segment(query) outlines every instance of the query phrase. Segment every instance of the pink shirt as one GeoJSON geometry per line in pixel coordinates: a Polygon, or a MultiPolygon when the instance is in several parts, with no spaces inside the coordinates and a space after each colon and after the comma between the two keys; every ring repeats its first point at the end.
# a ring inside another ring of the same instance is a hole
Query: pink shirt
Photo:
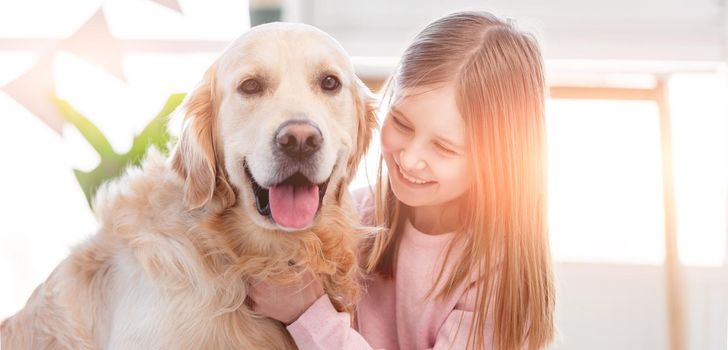
{"type": "MultiPolygon", "coordinates": [[[[470,283],[462,285],[446,299],[426,295],[432,287],[443,262],[447,247],[454,234],[428,235],[417,230],[408,221],[402,233],[394,279],[384,279],[378,276],[370,279],[363,298],[356,308],[356,329],[352,329],[349,314],[337,312],[326,295],[322,296],[297,320],[287,327],[300,349],[461,349],[465,349],[474,308],[474,285],[470,283]]],[[[366,189],[354,192],[354,196],[364,223],[371,223],[373,208],[370,192],[366,189]]],[[[488,321],[485,329],[487,348],[491,348],[492,322],[488,321]]],[[[447,269],[453,264],[448,260],[447,269]]]]}

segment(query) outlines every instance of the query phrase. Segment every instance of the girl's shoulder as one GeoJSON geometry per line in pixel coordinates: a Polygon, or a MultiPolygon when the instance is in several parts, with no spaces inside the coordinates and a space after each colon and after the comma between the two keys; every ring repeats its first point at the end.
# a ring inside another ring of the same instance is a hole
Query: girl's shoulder
{"type": "Polygon", "coordinates": [[[354,202],[354,205],[360,217],[362,224],[369,226],[375,225],[375,211],[374,198],[373,191],[371,187],[362,187],[364,188],[359,188],[352,191],[351,195],[354,202]]]}

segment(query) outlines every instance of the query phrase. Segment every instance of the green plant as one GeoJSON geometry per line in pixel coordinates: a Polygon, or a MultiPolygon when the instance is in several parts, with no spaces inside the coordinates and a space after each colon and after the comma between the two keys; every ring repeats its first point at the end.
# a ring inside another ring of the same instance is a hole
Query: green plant
{"type": "Polygon", "coordinates": [[[145,127],[141,133],[135,136],[130,150],[123,154],[116,153],[107,139],[99,129],[88,119],[77,111],[66,101],[56,98],[55,103],[65,117],[83,136],[100,156],[101,162],[96,168],[89,172],[74,169],[75,176],[87,199],[90,207],[92,204],[92,200],[96,191],[102,183],[120,176],[128,166],[136,166],[140,164],[150,146],[154,146],[164,154],[168,154],[170,145],[173,141],[167,130],[168,118],[171,112],[177,108],[184,98],[185,94],[172,94],[167,100],[161,111],[145,127]]]}

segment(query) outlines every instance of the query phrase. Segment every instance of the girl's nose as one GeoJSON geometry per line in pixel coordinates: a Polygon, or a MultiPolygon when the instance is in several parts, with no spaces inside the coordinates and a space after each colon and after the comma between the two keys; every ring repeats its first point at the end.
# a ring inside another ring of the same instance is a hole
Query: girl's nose
{"type": "Polygon", "coordinates": [[[420,154],[414,147],[402,149],[399,155],[400,166],[406,171],[421,170],[425,169],[426,165],[426,162],[420,154]]]}

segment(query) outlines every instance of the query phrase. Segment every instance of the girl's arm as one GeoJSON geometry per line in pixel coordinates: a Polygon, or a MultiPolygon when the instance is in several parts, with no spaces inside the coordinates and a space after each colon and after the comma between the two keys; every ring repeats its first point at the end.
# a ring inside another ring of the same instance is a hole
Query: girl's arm
{"type": "Polygon", "coordinates": [[[287,327],[296,344],[301,350],[358,349],[362,349],[371,350],[372,348],[357,331],[351,328],[350,315],[344,312],[337,312],[327,295],[323,295],[312,304],[298,319],[287,327]]]}
{"type": "Polygon", "coordinates": [[[263,282],[252,283],[249,294],[253,302],[253,310],[263,315],[283,322],[299,348],[304,350],[309,349],[323,350],[334,349],[372,349],[359,333],[351,328],[350,315],[344,312],[337,312],[328,297],[324,292],[320,281],[310,272],[301,282],[283,286],[273,285],[263,282]]]}

